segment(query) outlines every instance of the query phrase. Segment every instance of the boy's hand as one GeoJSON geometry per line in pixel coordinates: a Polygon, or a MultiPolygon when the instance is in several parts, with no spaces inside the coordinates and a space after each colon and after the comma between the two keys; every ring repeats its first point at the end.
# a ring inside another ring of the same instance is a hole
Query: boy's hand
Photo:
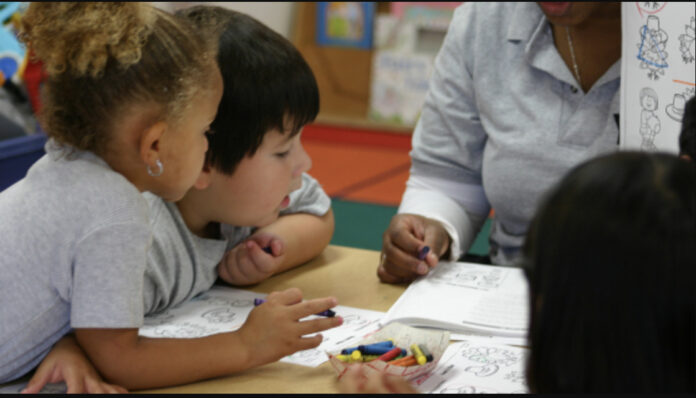
{"type": "Polygon", "coordinates": [[[283,241],[275,235],[268,233],[259,233],[249,237],[249,239],[241,243],[226,253],[218,267],[218,273],[221,278],[230,284],[240,286],[254,284],[266,279],[272,275],[284,259],[285,246],[283,241]],[[271,251],[271,253],[264,251],[264,247],[271,251]]]}
{"type": "Polygon", "coordinates": [[[279,292],[274,292],[268,295],[265,303],[261,304],[251,311],[245,323],[239,330],[239,334],[251,356],[249,360],[252,367],[272,362],[299,351],[316,347],[322,342],[322,336],[302,337],[305,335],[314,333],[341,325],[344,320],[339,316],[328,318],[323,317],[299,322],[302,318],[330,309],[338,304],[336,298],[331,297],[302,301],[302,292],[296,288],[292,288],[279,292]]]}
{"type": "Polygon", "coordinates": [[[67,393],[127,393],[128,391],[122,387],[104,382],[98,373],[77,343],[72,335],[67,335],[60,340],[43,360],[22,393],[37,394],[48,383],[66,382],[67,393]]]}

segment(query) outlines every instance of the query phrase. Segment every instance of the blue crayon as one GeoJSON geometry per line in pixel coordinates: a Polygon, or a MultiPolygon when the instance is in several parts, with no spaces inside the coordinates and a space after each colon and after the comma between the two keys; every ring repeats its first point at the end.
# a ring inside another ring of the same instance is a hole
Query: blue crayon
{"type": "MultiPolygon", "coordinates": [[[[329,317],[333,317],[337,314],[335,312],[329,309],[325,311],[315,314],[319,316],[329,317]]],[[[266,301],[263,299],[255,298],[254,301],[254,306],[256,306],[260,305],[266,301]]]]}
{"type": "Polygon", "coordinates": [[[419,251],[418,255],[418,259],[420,260],[424,260],[430,250],[429,246],[425,246],[419,251]]]}
{"type": "Polygon", "coordinates": [[[272,251],[271,247],[269,246],[267,246],[262,248],[263,251],[269,254],[273,254],[272,251]]]}
{"type": "MultiPolygon", "coordinates": [[[[359,346],[359,348],[358,348],[363,355],[381,355],[393,349],[395,347],[379,346],[359,346]]],[[[402,350],[402,354],[406,355],[406,350],[404,349],[400,349],[402,350]]]]}
{"type": "Polygon", "coordinates": [[[328,309],[324,311],[316,314],[317,315],[327,317],[335,317],[336,313],[333,311],[329,309],[328,309]]]}
{"type": "Polygon", "coordinates": [[[380,342],[367,345],[362,345],[354,347],[343,349],[340,354],[349,354],[356,350],[361,350],[362,352],[361,348],[368,347],[386,347],[393,348],[393,345],[394,346],[392,341],[382,341],[384,342],[380,342]]]}

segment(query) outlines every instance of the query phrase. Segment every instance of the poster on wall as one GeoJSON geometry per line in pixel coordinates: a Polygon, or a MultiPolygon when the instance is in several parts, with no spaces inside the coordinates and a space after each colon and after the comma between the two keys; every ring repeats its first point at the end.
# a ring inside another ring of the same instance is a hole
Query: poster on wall
{"type": "Polygon", "coordinates": [[[317,2],[317,23],[316,36],[317,44],[321,46],[328,46],[351,47],[355,48],[368,49],[372,48],[374,16],[375,16],[375,2],[317,2]]]}
{"type": "Polygon", "coordinates": [[[693,2],[623,2],[622,7],[622,73],[621,96],[621,148],[626,149],[652,151],[678,152],[678,139],[686,101],[695,94],[696,72],[695,53],[695,8],[693,2]]]}

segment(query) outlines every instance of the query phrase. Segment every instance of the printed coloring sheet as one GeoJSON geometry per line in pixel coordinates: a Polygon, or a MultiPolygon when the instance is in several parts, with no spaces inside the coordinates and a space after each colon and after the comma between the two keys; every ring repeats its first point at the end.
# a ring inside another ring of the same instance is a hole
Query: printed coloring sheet
{"type": "Polygon", "coordinates": [[[623,2],[622,7],[622,47],[621,104],[621,148],[634,150],[678,152],[678,139],[685,102],[695,94],[696,72],[695,53],[695,2],[623,2]]]}
{"type": "Polygon", "coordinates": [[[485,393],[529,393],[525,380],[524,371],[528,349],[492,343],[484,339],[471,339],[450,344],[437,366],[431,373],[415,380],[418,390],[424,393],[451,393],[462,394],[485,393]]]}
{"type": "MultiPolygon", "coordinates": [[[[146,317],[144,326],[138,331],[141,336],[156,338],[195,338],[240,329],[254,306],[253,302],[255,298],[265,298],[264,294],[223,286],[214,286],[212,289],[175,308],[170,309],[153,316],[146,317]]],[[[343,325],[323,332],[323,342],[316,348],[297,352],[282,359],[280,361],[315,367],[328,360],[327,351],[332,352],[346,347],[379,328],[379,323],[385,313],[339,305],[333,309],[344,321],[343,325]]],[[[305,319],[310,319],[317,316],[310,316],[305,319]]]]}

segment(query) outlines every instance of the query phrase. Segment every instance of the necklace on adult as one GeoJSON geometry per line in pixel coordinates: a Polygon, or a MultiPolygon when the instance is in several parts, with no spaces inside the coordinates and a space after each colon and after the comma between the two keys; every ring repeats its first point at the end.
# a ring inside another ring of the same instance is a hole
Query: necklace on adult
{"type": "Polygon", "coordinates": [[[569,29],[567,26],[565,28],[571,56],[571,58],[573,65],[575,76],[580,87],[582,87],[582,83],[576,58],[574,49],[569,29]]]}

